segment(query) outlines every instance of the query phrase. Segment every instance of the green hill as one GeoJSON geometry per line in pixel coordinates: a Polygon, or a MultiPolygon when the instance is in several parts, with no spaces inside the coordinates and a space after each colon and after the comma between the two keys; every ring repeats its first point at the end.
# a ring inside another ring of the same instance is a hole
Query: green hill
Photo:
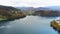
{"type": "Polygon", "coordinates": [[[4,6],[0,5],[0,21],[3,20],[12,19],[25,17],[26,15],[21,12],[21,10],[15,8],[10,6],[4,6]]]}

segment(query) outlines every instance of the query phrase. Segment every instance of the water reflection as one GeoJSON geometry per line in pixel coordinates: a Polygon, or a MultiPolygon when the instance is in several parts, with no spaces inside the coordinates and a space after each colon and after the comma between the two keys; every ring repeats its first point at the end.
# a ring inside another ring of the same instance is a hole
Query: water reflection
{"type": "MultiPolygon", "coordinates": [[[[9,24],[9,22],[14,21],[16,20],[12,19],[10,20],[0,21],[0,28],[2,26],[3,27],[9,24]]],[[[19,18],[15,19],[18,20],[18,19],[19,18]]]]}
{"type": "Polygon", "coordinates": [[[1,22],[0,23],[0,34],[4,34],[4,33],[9,26],[8,25],[9,22],[7,21],[3,21],[1,22]]]}
{"type": "Polygon", "coordinates": [[[56,18],[60,16],[41,16],[39,17],[46,18],[51,19],[52,18],[56,18]]]}
{"type": "MultiPolygon", "coordinates": [[[[10,32],[9,32],[11,27],[12,27],[11,23],[13,23],[15,20],[19,20],[19,19],[16,19],[14,20],[14,19],[13,20],[0,21],[0,34],[10,34],[10,32]],[[8,31],[9,33],[7,33],[8,31]],[[8,30],[9,30],[9,31],[8,30]]],[[[12,33],[12,32],[11,32],[12,33]]]]}

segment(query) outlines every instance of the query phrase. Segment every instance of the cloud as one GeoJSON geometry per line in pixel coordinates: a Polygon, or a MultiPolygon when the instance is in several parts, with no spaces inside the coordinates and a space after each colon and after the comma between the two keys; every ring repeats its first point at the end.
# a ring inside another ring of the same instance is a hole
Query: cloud
{"type": "Polygon", "coordinates": [[[0,5],[4,5],[11,6],[21,6],[19,7],[25,6],[30,7],[30,6],[34,7],[38,7],[42,6],[40,7],[51,6],[60,6],[60,0],[0,0],[0,5]]]}

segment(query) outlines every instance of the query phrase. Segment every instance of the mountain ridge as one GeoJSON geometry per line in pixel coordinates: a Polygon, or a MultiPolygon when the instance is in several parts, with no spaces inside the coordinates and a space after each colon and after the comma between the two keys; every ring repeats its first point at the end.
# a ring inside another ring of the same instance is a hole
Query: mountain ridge
{"type": "Polygon", "coordinates": [[[36,8],[32,7],[16,7],[22,10],[60,10],[60,6],[48,6],[46,7],[40,7],[36,8]]]}

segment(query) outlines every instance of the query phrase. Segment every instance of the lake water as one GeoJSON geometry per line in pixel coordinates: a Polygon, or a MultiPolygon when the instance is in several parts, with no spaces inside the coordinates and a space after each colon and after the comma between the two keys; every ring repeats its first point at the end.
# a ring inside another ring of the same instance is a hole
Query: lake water
{"type": "Polygon", "coordinates": [[[50,28],[50,22],[58,17],[47,17],[35,16],[27,16],[24,18],[18,19],[13,21],[3,22],[4,23],[0,22],[0,34],[60,34],[57,30],[56,32],[51,26],[50,28]]]}

